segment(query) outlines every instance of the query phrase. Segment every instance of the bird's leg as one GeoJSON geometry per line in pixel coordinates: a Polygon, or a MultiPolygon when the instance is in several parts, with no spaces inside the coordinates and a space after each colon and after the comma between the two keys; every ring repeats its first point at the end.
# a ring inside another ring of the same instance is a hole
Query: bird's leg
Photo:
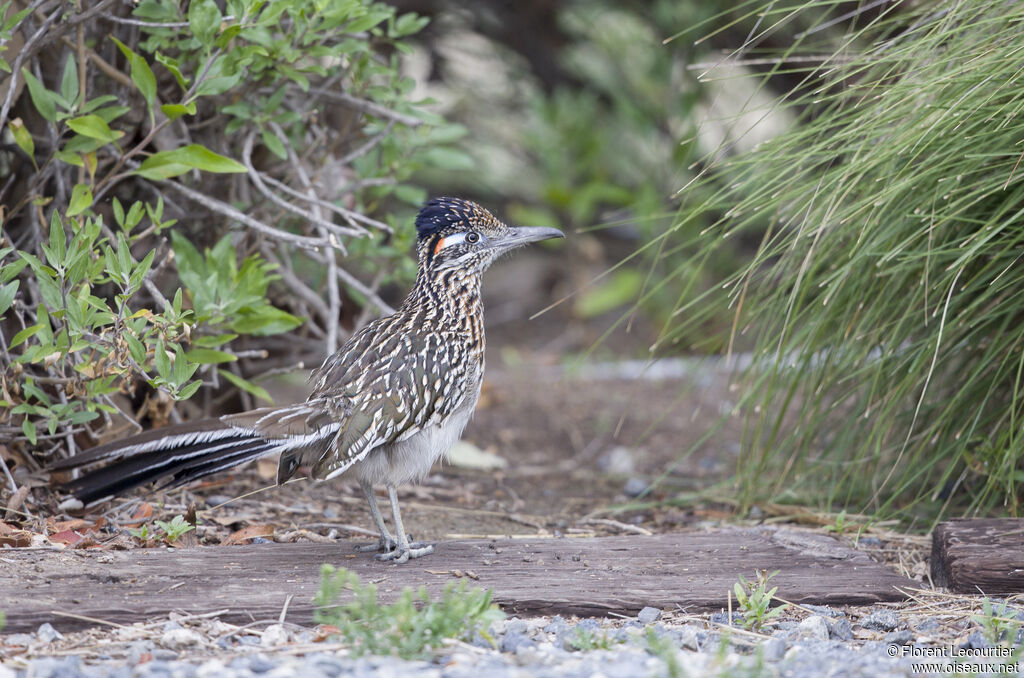
{"type": "Polygon", "coordinates": [[[398,544],[397,540],[390,534],[385,524],[373,491],[372,485],[361,481],[360,486],[369,505],[370,511],[379,532],[379,539],[376,543],[359,545],[355,547],[355,551],[366,552],[374,551],[389,552],[395,550],[398,544]]]}
{"type": "Polygon", "coordinates": [[[392,560],[397,564],[401,564],[413,559],[429,554],[433,552],[433,545],[418,543],[410,543],[401,518],[396,489],[394,485],[388,484],[387,489],[392,509],[395,528],[398,539],[397,546],[393,550],[374,556],[379,560],[392,560]]]}

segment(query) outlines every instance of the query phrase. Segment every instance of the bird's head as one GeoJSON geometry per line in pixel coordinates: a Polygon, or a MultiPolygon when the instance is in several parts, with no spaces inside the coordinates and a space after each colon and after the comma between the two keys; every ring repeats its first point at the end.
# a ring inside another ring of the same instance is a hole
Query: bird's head
{"type": "Polygon", "coordinates": [[[421,267],[437,272],[454,268],[481,274],[501,255],[526,244],[547,239],[565,237],[558,229],[543,227],[509,227],[487,210],[474,202],[457,198],[441,197],[428,200],[416,219],[418,255],[421,267]]]}

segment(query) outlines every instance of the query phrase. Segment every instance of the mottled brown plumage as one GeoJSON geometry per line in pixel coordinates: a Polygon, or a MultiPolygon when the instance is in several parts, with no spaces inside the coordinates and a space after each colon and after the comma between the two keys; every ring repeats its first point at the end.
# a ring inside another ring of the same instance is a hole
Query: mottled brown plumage
{"type": "Polygon", "coordinates": [[[312,374],[313,390],[305,403],[279,408],[269,408],[153,431],[95,448],[56,465],[53,470],[76,468],[100,462],[112,462],[68,484],[68,489],[87,505],[156,479],[169,477],[164,486],[176,486],[262,456],[280,453],[278,483],[286,481],[302,467],[309,466],[315,479],[331,478],[351,468],[363,490],[380,533],[381,558],[401,562],[431,552],[432,546],[409,544],[403,527],[394,486],[423,478],[436,460],[458,440],[477,403],[484,371],[484,329],[480,287],[482,274],[500,255],[529,242],[563,235],[553,228],[508,227],[479,205],[453,197],[430,200],[416,218],[419,271],[413,288],[396,313],[369,323],[312,374]],[[384,524],[371,486],[383,483],[389,492],[396,532],[393,538],[384,524]]]}

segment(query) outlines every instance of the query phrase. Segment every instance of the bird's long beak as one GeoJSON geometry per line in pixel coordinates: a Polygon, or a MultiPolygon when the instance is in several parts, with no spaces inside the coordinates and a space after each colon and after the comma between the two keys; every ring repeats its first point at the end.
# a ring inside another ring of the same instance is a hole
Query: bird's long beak
{"type": "Polygon", "coordinates": [[[511,227],[509,233],[500,239],[496,244],[503,249],[516,247],[539,241],[555,238],[565,238],[564,233],[558,229],[546,227],[535,227],[522,226],[518,227],[511,227]]]}

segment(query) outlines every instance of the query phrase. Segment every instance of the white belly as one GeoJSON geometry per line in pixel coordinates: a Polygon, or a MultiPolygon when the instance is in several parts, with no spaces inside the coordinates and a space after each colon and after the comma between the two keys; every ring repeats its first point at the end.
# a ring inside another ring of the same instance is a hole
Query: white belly
{"type": "Polygon", "coordinates": [[[376,485],[397,485],[420,480],[425,477],[438,459],[447,454],[459,439],[475,408],[475,398],[474,401],[451,416],[441,425],[428,427],[407,439],[374,449],[362,460],[353,466],[353,471],[360,481],[376,485]]]}

